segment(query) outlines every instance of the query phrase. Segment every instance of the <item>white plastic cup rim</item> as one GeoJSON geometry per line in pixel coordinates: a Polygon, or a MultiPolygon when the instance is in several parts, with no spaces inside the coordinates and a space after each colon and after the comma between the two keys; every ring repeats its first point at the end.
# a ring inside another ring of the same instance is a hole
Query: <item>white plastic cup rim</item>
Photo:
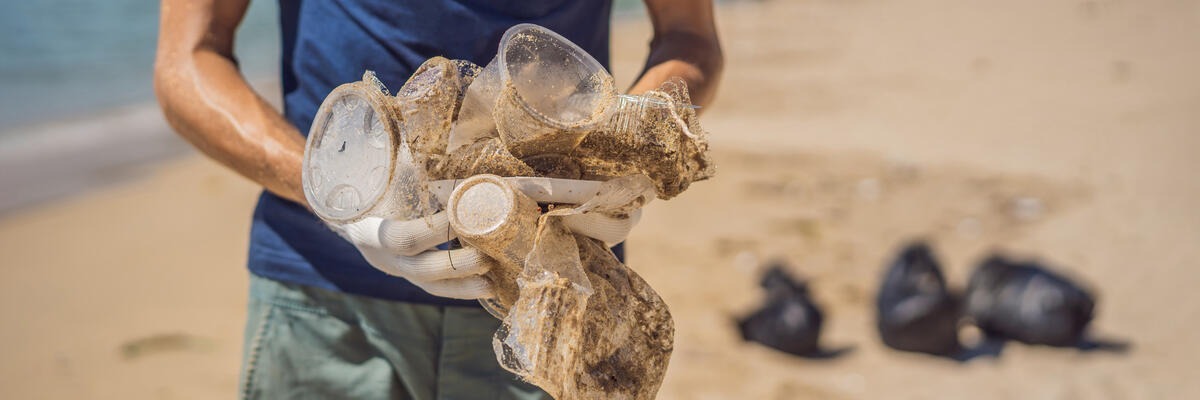
{"type": "MultiPolygon", "coordinates": [[[[387,169],[383,180],[375,187],[369,188],[365,198],[359,201],[362,206],[354,212],[338,212],[327,209],[324,205],[325,199],[318,199],[311,189],[314,183],[312,159],[315,155],[312,151],[316,141],[323,139],[333,114],[331,108],[343,98],[354,96],[363,97],[364,102],[373,109],[377,116],[388,116],[388,104],[383,93],[364,86],[359,81],[339,86],[325,99],[319,109],[306,141],[306,149],[302,162],[302,180],[306,200],[311,206],[316,214],[325,220],[335,222],[350,222],[360,219],[372,212],[387,194],[387,189],[391,184],[396,155],[391,151],[387,156],[386,164],[379,166],[387,169]]],[[[395,132],[398,126],[389,118],[380,118],[386,132],[395,132]]],[[[390,142],[395,139],[389,134],[386,139],[390,142]]]]}

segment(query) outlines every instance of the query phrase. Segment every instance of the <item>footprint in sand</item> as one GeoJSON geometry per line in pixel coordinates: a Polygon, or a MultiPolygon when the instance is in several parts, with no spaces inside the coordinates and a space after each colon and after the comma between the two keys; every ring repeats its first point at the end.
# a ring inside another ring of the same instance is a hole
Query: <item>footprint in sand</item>
{"type": "Polygon", "coordinates": [[[161,333],[125,341],[119,348],[119,353],[123,359],[129,361],[152,355],[159,354],[177,352],[208,353],[214,350],[217,346],[214,340],[183,333],[161,333]]]}

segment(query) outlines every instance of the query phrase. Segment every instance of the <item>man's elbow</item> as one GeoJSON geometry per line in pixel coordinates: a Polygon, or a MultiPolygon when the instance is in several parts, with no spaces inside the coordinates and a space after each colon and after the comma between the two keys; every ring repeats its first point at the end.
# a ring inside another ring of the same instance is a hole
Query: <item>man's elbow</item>
{"type": "Polygon", "coordinates": [[[156,98],[160,106],[164,112],[169,112],[170,105],[173,92],[179,90],[178,79],[179,63],[174,57],[165,56],[159,53],[154,64],[152,82],[156,98]]]}
{"type": "Polygon", "coordinates": [[[154,64],[153,81],[153,87],[157,102],[167,123],[174,132],[190,142],[194,142],[193,138],[188,135],[189,130],[185,125],[185,119],[184,115],[186,104],[178,100],[187,97],[187,87],[182,71],[184,70],[183,63],[176,59],[165,58],[160,55],[154,64]]]}

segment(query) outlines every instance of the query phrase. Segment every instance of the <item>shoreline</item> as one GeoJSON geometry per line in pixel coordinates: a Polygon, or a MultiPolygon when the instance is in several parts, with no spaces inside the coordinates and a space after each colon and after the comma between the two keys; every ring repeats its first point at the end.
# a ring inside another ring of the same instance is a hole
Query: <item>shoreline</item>
{"type": "MultiPolygon", "coordinates": [[[[31,209],[141,177],[158,165],[194,152],[194,148],[175,133],[166,122],[156,100],[11,129],[0,135],[0,189],[0,219],[31,209]]],[[[273,79],[260,79],[251,83],[254,89],[267,97],[274,106],[279,107],[279,83],[273,79]]]]}
{"type": "Polygon", "coordinates": [[[0,186],[6,189],[0,193],[0,218],[63,198],[80,194],[142,175],[136,172],[147,168],[149,164],[170,159],[186,153],[190,147],[170,131],[156,103],[125,107],[70,121],[56,121],[23,128],[21,135],[11,135],[0,141],[0,172],[0,186]]]}

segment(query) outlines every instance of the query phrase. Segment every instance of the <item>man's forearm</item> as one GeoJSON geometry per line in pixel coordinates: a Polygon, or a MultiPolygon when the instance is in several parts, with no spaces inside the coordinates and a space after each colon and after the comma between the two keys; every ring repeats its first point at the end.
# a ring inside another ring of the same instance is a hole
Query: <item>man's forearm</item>
{"type": "Polygon", "coordinates": [[[639,78],[630,90],[634,95],[655,89],[672,78],[681,78],[687,84],[692,102],[697,105],[707,106],[714,97],[723,67],[724,60],[716,30],[711,0],[647,0],[646,4],[654,27],[654,37],[650,44],[650,50],[645,68],[639,78]]]}
{"type": "Polygon", "coordinates": [[[723,60],[719,46],[715,39],[704,38],[684,33],[675,33],[656,38],[652,43],[646,69],[631,89],[630,93],[636,94],[655,89],[668,80],[675,77],[682,78],[688,87],[692,102],[697,105],[708,105],[714,97],[723,64],[723,60]]]}
{"type": "Polygon", "coordinates": [[[235,17],[226,38],[223,29],[214,34],[211,27],[231,18],[221,12],[239,12],[214,7],[215,11],[209,10],[209,19],[192,17],[198,13],[206,12],[198,2],[184,1],[164,3],[158,53],[155,68],[155,90],[168,122],[182,136],[205,154],[251,179],[279,196],[304,204],[300,175],[305,139],[284,117],[254,91],[241,75],[232,57],[232,33],[240,16],[235,17]]]}

